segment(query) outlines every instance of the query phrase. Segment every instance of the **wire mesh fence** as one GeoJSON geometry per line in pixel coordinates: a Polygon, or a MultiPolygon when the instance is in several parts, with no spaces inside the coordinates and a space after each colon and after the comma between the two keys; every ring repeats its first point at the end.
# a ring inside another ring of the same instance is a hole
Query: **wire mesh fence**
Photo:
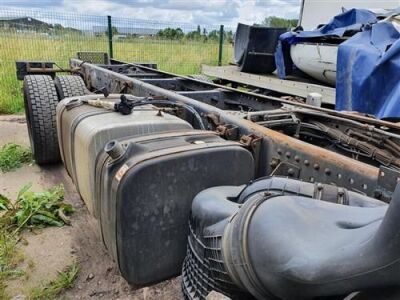
{"type": "MultiPolygon", "coordinates": [[[[148,61],[158,62],[160,69],[183,74],[193,74],[199,72],[201,64],[218,64],[219,40],[219,26],[210,26],[206,27],[198,25],[159,22],[121,18],[112,18],[112,29],[117,31],[113,39],[114,56],[123,60],[148,61]]],[[[225,62],[228,62],[229,54],[225,54],[225,62]]],[[[228,36],[228,42],[232,37],[228,36]]],[[[225,47],[227,51],[229,47],[225,47]]]]}
{"type": "Polygon", "coordinates": [[[62,67],[67,67],[69,58],[74,57],[78,51],[99,51],[108,52],[115,58],[130,62],[155,62],[163,70],[180,74],[199,74],[202,64],[217,65],[219,61],[220,46],[222,51],[222,64],[227,64],[232,56],[232,48],[229,44],[232,40],[232,30],[224,30],[223,35],[223,44],[220,45],[220,26],[206,26],[181,23],[154,21],[112,17],[110,25],[108,16],[96,16],[28,10],[12,10],[0,8],[0,113],[11,113],[21,111],[23,107],[21,92],[21,82],[16,81],[15,68],[15,60],[52,61],[62,67]]]}

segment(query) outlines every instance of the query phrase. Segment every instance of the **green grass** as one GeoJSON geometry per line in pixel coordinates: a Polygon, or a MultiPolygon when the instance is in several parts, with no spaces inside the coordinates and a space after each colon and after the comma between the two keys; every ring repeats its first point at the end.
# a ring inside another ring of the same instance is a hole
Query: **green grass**
{"type": "Polygon", "coordinates": [[[79,267],[76,262],[71,265],[67,267],[64,271],[60,272],[55,280],[49,282],[44,284],[40,287],[33,289],[28,295],[27,299],[32,300],[45,300],[56,299],[58,295],[67,289],[72,287],[76,278],[77,278],[79,271],[79,267]]]}
{"type": "MultiPolygon", "coordinates": [[[[54,61],[63,67],[67,67],[69,58],[74,57],[77,51],[100,51],[107,52],[108,46],[106,37],[92,37],[77,35],[49,36],[37,34],[0,31],[0,114],[9,114],[23,111],[23,102],[21,89],[22,85],[16,78],[15,60],[47,60],[54,61]]],[[[157,62],[159,69],[183,75],[196,74],[200,73],[202,64],[216,65],[218,61],[218,42],[191,41],[185,40],[179,41],[135,38],[127,40],[114,41],[114,58],[131,62],[157,62]]],[[[223,64],[228,64],[231,59],[233,51],[231,45],[224,43],[223,52],[223,64]]]]}
{"type": "Polygon", "coordinates": [[[18,240],[17,236],[8,232],[1,228],[0,229],[0,299],[10,299],[5,290],[6,286],[5,281],[14,278],[21,276],[25,273],[18,268],[18,264],[23,260],[23,255],[16,247],[18,240]]]}
{"type": "MultiPolygon", "coordinates": [[[[16,246],[18,241],[18,237],[14,234],[13,234],[2,228],[0,231],[0,291],[3,284],[4,286],[3,280],[17,277],[23,275],[23,272],[17,268],[18,263],[23,260],[23,256],[21,252],[16,249],[16,246]]],[[[0,300],[2,298],[0,292],[0,300]]]]}
{"type": "Polygon", "coordinates": [[[0,147],[0,172],[8,172],[20,167],[24,163],[28,163],[32,162],[32,154],[30,148],[26,147],[16,144],[12,143],[8,143],[0,147]]]}

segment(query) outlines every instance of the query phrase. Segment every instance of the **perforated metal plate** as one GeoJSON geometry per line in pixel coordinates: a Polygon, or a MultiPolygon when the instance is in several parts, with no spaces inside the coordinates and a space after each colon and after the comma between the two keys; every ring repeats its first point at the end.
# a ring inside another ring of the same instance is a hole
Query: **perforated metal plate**
{"type": "Polygon", "coordinates": [[[109,62],[108,54],[106,52],[88,51],[80,51],[82,52],[77,52],[77,55],[78,59],[82,60],[82,61],[91,63],[96,64],[108,64],[109,62]]]}

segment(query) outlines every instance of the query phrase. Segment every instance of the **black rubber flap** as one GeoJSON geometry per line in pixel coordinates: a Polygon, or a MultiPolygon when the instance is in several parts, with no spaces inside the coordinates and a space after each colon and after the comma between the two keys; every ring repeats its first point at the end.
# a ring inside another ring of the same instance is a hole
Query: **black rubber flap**
{"type": "Polygon", "coordinates": [[[236,63],[239,64],[241,72],[260,73],[272,73],[276,68],[274,55],[279,38],[279,36],[288,30],[285,28],[277,28],[261,26],[251,26],[239,23],[236,34],[235,39],[234,55],[236,63]]]}

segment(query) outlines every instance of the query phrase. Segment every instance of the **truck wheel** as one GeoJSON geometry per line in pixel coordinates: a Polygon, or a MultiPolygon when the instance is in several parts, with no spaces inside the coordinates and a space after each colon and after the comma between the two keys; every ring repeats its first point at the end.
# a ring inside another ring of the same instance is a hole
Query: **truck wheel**
{"type": "Polygon", "coordinates": [[[38,165],[56,163],[60,161],[60,155],[58,143],[56,124],[56,107],[58,102],[58,98],[54,83],[51,77],[46,75],[29,75],[24,77],[23,89],[24,91],[24,100],[27,124],[31,147],[34,159],[38,165]]]}
{"type": "Polygon", "coordinates": [[[59,98],[61,100],[68,97],[87,95],[91,92],[87,89],[83,80],[80,76],[74,75],[64,75],[60,76],[56,76],[54,81],[59,98]]]}

